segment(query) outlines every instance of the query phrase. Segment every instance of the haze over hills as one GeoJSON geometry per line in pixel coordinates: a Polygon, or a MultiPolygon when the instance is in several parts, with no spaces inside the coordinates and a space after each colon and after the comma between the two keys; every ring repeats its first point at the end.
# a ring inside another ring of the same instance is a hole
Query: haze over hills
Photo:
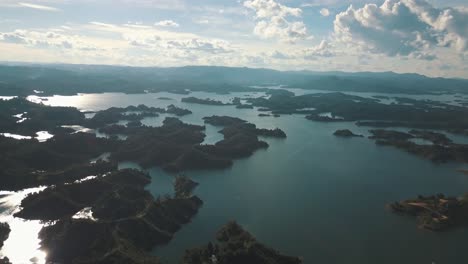
{"type": "Polygon", "coordinates": [[[468,80],[460,79],[432,78],[417,74],[400,74],[392,72],[359,72],[355,73],[341,72],[283,71],[259,68],[207,66],[193,66],[162,68],[158,67],[137,67],[67,64],[18,64],[16,65],[0,65],[0,95],[22,94],[30,94],[35,90],[40,90],[47,94],[62,94],[116,92],[135,93],[165,91],[184,93],[185,89],[223,93],[234,91],[247,91],[251,85],[282,85],[296,88],[341,91],[373,92],[421,94],[428,93],[468,93],[468,80]]]}

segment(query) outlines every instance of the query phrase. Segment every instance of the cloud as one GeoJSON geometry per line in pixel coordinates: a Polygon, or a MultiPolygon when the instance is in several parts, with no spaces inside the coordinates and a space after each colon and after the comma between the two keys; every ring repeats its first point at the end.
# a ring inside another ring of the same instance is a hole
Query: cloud
{"type": "Polygon", "coordinates": [[[255,16],[257,23],[254,29],[254,34],[266,39],[276,38],[283,42],[294,43],[299,40],[305,39],[307,36],[307,29],[305,25],[302,21],[298,21],[297,18],[301,17],[302,11],[300,8],[292,8],[278,3],[273,0],[252,0],[250,1],[245,1],[243,4],[245,7],[255,11],[255,16]],[[296,21],[290,21],[289,18],[296,18],[296,21]]]}
{"type": "Polygon", "coordinates": [[[60,9],[53,7],[41,5],[29,3],[28,3],[21,2],[17,4],[22,7],[29,8],[46,11],[50,11],[54,12],[61,11],[60,9]]]}
{"type": "Polygon", "coordinates": [[[320,11],[320,14],[325,17],[328,17],[330,15],[330,11],[326,8],[322,8],[320,11]]]}
{"type": "Polygon", "coordinates": [[[296,57],[289,54],[284,53],[276,50],[277,51],[275,51],[268,55],[272,58],[282,60],[293,59],[296,57]]]}
{"type": "Polygon", "coordinates": [[[297,60],[295,61],[304,60],[315,60],[321,58],[326,58],[335,56],[336,54],[331,44],[327,40],[322,40],[318,45],[307,48],[302,49],[293,51],[289,53],[281,52],[277,50],[268,54],[271,58],[281,60],[297,60]]]}
{"type": "Polygon", "coordinates": [[[109,24],[98,22],[91,22],[90,24],[94,30],[111,32],[119,34],[121,39],[127,42],[130,46],[142,48],[149,52],[163,53],[167,55],[173,54],[179,56],[190,53],[216,54],[229,53],[233,51],[233,50],[229,42],[220,39],[206,38],[199,36],[195,34],[162,30],[141,24],[127,24],[121,25],[109,24]]]}
{"type": "Polygon", "coordinates": [[[468,13],[454,8],[439,9],[432,6],[424,0],[386,0],[380,7],[375,4],[366,4],[363,8],[356,9],[351,6],[345,11],[338,14],[334,22],[334,32],[336,37],[343,42],[354,44],[368,52],[384,54],[390,56],[408,56],[413,58],[430,60],[434,59],[434,55],[429,52],[438,47],[453,47],[460,52],[466,52],[468,48],[468,13]]]}
{"type": "Polygon", "coordinates": [[[319,57],[331,57],[335,56],[335,52],[333,50],[332,52],[332,47],[330,43],[324,40],[322,40],[319,45],[306,49],[303,51],[304,55],[303,54],[304,59],[315,59],[319,57]]]}
{"type": "Polygon", "coordinates": [[[216,54],[223,53],[227,53],[232,52],[228,42],[220,40],[215,40],[199,39],[195,38],[193,39],[174,41],[167,41],[167,47],[171,48],[175,48],[185,50],[192,50],[210,53],[216,54]]]}
{"type": "Polygon", "coordinates": [[[20,30],[20,29],[12,32],[0,33],[0,42],[15,44],[20,44],[29,47],[33,48],[46,49],[54,49],[58,50],[75,48],[78,50],[94,50],[98,49],[96,45],[92,45],[87,41],[77,36],[67,35],[49,31],[41,32],[42,31],[20,30]]]}
{"type": "Polygon", "coordinates": [[[413,13],[417,15],[420,20],[431,26],[433,30],[441,33],[443,38],[439,40],[440,44],[453,46],[460,51],[468,51],[468,11],[465,9],[448,8],[442,9],[435,8],[425,1],[419,0],[405,0],[404,2],[413,13]]]}
{"type": "Polygon", "coordinates": [[[171,20],[164,20],[162,21],[157,22],[153,25],[157,26],[168,27],[177,27],[181,26],[177,23],[171,20]]]}

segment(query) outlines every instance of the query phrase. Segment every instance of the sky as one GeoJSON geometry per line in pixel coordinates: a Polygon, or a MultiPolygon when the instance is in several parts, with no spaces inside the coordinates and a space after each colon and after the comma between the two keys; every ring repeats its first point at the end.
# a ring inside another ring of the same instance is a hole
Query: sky
{"type": "Polygon", "coordinates": [[[61,63],[172,67],[188,65],[209,65],[271,68],[283,70],[342,71],[352,72],[365,71],[392,71],[402,73],[417,73],[433,76],[468,78],[468,0],[355,0],[351,1],[331,0],[110,0],[0,0],[0,61],[9,62],[61,63]]]}

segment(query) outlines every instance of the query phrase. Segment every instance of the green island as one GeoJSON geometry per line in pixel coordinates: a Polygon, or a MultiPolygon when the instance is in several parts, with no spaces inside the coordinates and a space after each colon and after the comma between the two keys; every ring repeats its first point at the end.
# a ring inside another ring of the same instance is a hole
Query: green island
{"type": "Polygon", "coordinates": [[[188,103],[200,104],[205,105],[212,105],[219,106],[230,105],[232,104],[224,103],[221,101],[216,100],[207,98],[206,99],[202,99],[194,97],[187,97],[181,99],[181,102],[188,103]]]}
{"type": "MultiPolygon", "coordinates": [[[[39,220],[47,223],[40,232],[41,249],[47,252],[47,262],[62,263],[160,263],[159,259],[148,252],[155,247],[167,244],[178,230],[195,216],[203,203],[201,199],[191,193],[199,184],[184,176],[175,176],[174,181],[174,194],[155,198],[144,188],[152,181],[147,173],[133,169],[117,169],[118,161],[134,161],[145,167],[160,166],[169,171],[180,171],[190,169],[214,169],[229,167],[235,159],[251,155],[256,149],[269,147],[267,143],[259,140],[257,136],[287,137],[281,129],[259,129],[243,120],[230,117],[207,117],[204,122],[225,126],[221,132],[225,139],[214,145],[201,144],[205,136],[203,126],[186,124],[174,117],[166,117],[161,127],[149,127],[142,125],[141,120],[150,117],[157,117],[161,112],[181,116],[190,112],[172,105],[166,109],[149,107],[143,105],[97,111],[92,118],[86,119],[82,113],[75,108],[67,107],[51,107],[18,98],[0,102],[0,108],[9,110],[1,114],[12,126],[5,126],[7,132],[23,132],[30,134],[37,130],[46,129],[54,132],[53,137],[44,142],[33,139],[18,140],[0,135],[0,146],[6,153],[0,157],[1,184],[3,190],[18,190],[39,186],[48,186],[44,190],[29,194],[21,201],[20,209],[13,217],[29,220],[39,220]],[[98,138],[95,134],[78,132],[68,127],[77,125],[90,127],[110,136],[98,138]],[[8,117],[25,112],[29,113],[26,121],[20,123],[8,117]],[[89,162],[104,153],[109,153],[108,160],[99,159],[89,162]],[[116,124],[123,120],[129,121],[126,126],[116,124]],[[126,135],[126,139],[119,139],[114,135],[126,135]]],[[[0,241],[6,241],[10,231],[8,224],[0,224],[0,241]]],[[[8,258],[3,258],[0,263],[9,263],[8,258]]]]}
{"type": "Polygon", "coordinates": [[[245,263],[248,264],[262,263],[275,264],[298,264],[303,263],[301,259],[297,257],[286,256],[273,249],[266,246],[259,242],[248,232],[243,229],[240,225],[235,222],[229,222],[219,230],[216,235],[217,243],[212,243],[210,242],[204,246],[186,250],[181,263],[184,264],[201,264],[208,263],[231,264],[245,263]]]}
{"type": "Polygon", "coordinates": [[[418,227],[434,231],[444,231],[452,228],[465,227],[468,225],[468,193],[459,198],[451,197],[447,197],[442,194],[437,195],[429,196],[426,197],[421,195],[417,198],[389,204],[388,207],[394,212],[398,214],[409,215],[417,217],[418,227]]]}
{"type": "Polygon", "coordinates": [[[363,135],[358,135],[353,133],[351,130],[347,129],[342,129],[344,130],[337,130],[333,133],[335,136],[348,138],[351,137],[363,137],[363,135]]]}
{"type": "Polygon", "coordinates": [[[123,263],[159,263],[156,258],[144,253],[155,246],[167,243],[178,230],[194,216],[202,205],[202,201],[198,197],[190,195],[190,189],[182,188],[185,197],[178,196],[172,197],[167,196],[154,199],[150,193],[143,188],[150,183],[150,176],[137,170],[126,169],[111,172],[86,181],[51,187],[37,193],[30,194],[21,203],[22,210],[14,216],[31,220],[55,221],[42,229],[39,235],[42,241],[41,245],[42,249],[48,252],[47,259],[52,262],[69,263],[112,263],[116,261],[123,263]],[[80,216],[80,211],[86,209],[90,211],[91,215],[80,216]],[[86,192],[86,196],[81,195],[86,192]]]}
{"type": "Polygon", "coordinates": [[[444,162],[456,161],[464,163],[468,162],[468,145],[454,143],[443,134],[435,132],[412,130],[408,133],[397,131],[377,129],[368,131],[373,135],[369,137],[376,140],[376,145],[387,146],[392,146],[407,152],[435,162],[445,163],[444,162]],[[411,141],[409,139],[421,139],[429,141],[432,144],[418,144],[411,141]]]}

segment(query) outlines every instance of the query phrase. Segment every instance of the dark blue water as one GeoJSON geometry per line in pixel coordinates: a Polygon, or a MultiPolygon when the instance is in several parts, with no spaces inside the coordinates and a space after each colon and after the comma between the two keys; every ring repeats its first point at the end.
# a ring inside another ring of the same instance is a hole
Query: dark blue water
{"type": "MultiPolygon", "coordinates": [[[[441,192],[450,195],[459,195],[468,191],[468,177],[456,171],[464,166],[457,164],[437,165],[393,148],[378,146],[366,138],[343,139],[332,136],[334,130],[348,128],[357,133],[368,135],[366,128],[356,127],[351,123],[323,123],[308,121],[303,116],[259,117],[257,110],[239,109],[229,106],[207,106],[159,100],[155,97],[164,96],[179,99],[179,95],[158,95],[151,98],[147,95],[114,95],[77,96],[81,101],[69,99],[66,103],[85,109],[100,109],[112,106],[123,106],[142,103],[157,106],[174,103],[192,110],[194,114],[181,118],[187,123],[202,124],[202,117],[214,114],[236,116],[254,123],[263,128],[279,127],[287,133],[288,139],[265,139],[270,145],[269,149],[257,151],[252,157],[236,161],[231,169],[213,171],[188,171],[184,173],[200,183],[195,192],[205,203],[196,217],[179,231],[169,245],[155,249],[154,253],[169,263],[177,263],[185,249],[206,243],[214,238],[215,232],[229,220],[236,220],[261,241],[287,254],[304,257],[305,263],[344,263],[453,264],[465,263],[468,258],[468,230],[463,229],[440,233],[417,229],[415,218],[393,215],[384,208],[386,203],[414,197],[420,194],[427,195],[441,192]]],[[[154,182],[147,188],[156,196],[171,192],[173,177],[155,167],[150,170],[154,182]]],[[[207,127],[207,143],[213,143],[222,138],[217,132],[219,128],[207,127]]],[[[145,119],[144,124],[159,125],[165,117],[145,119]]],[[[223,96],[208,96],[213,99],[223,96]]]]}

